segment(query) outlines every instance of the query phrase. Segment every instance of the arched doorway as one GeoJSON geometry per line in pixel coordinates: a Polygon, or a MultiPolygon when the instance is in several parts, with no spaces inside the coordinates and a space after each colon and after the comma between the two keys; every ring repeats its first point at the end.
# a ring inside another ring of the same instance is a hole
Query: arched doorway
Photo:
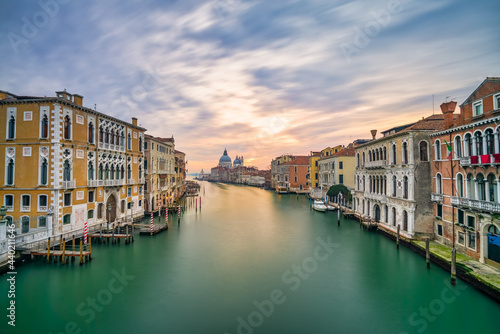
{"type": "Polygon", "coordinates": [[[113,194],[108,197],[108,198],[105,209],[106,211],[106,217],[108,222],[114,222],[116,219],[116,214],[117,204],[115,196],[113,194]]]}
{"type": "Polygon", "coordinates": [[[487,252],[487,263],[500,269],[500,230],[494,225],[490,225],[488,228],[488,232],[487,237],[488,241],[487,252]],[[491,263],[492,260],[496,263],[491,263]]]}
{"type": "Polygon", "coordinates": [[[374,207],[375,217],[375,221],[378,222],[380,221],[381,215],[380,209],[379,205],[376,204],[374,207]]]}

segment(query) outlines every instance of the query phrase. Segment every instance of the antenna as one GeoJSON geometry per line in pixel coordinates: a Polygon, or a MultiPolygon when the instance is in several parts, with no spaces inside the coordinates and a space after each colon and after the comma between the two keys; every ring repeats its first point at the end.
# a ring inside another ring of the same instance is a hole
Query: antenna
{"type": "Polygon", "coordinates": [[[96,112],[96,104],[94,104],[94,109],[96,112]]]}
{"type": "Polygon", "coordinates": [[[433,116],[434,114],[434,93],[432,96],[432,106],[433,116]]]}

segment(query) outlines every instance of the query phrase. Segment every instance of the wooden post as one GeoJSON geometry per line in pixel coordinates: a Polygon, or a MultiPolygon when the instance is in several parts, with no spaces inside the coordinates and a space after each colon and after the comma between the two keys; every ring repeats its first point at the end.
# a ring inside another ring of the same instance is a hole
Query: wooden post
{"type": "Polygon", "coordinates": [[[397,227],[397,249],[399,249],[399,245],[400,233],[400,224],[398,224],[397,227]]]}
{"type": "Polygon", "coordinates": [[[48,244],[47,259],[47,263],[50,263],[50,237],[48,237],[48,244]]]}
{"type": "Polygon", "coordinates": [[[116,243],[115,242],[114,233],[115,235],[115,228],[113,224],[112,226],[112,244],[116,243]]]}
{"type": "Polygon", "coordinates": [[[131,241],[129,241],[129,236],[128,232],[129,228],[128,230],[128,225],[126,225],[126,239],[125,243],[127,244],[131,241]]]}
{"type": "Polygon", "coordinates": [[[134,225],[132,220],[132,226],[131,227],[132,231],[131,236],[132,234],[132,242],[134,242],[134,225]]]}
{"type": "Polygon", "coordinates": [[[64,266],[65,262],[65,238],[63,238],[62,251],[62,263],[64,266]]]}
{"type": "Polygon", "coordinates": [[[451,283],[452,285],[456,285],[456,248],[453,247],[452,252],[451,272],[451,283]]]}
{"type": "Polygon", "coordinates": [[[100,232],[99,239],[99,243],[102,243],[102,222],[100,225],[100,232]]]}
{"type": "Polygon", "coordinates": [[[83,242],[80,238],[80,265],[83,265],[83,242]]]}
{"type": "Polygon", "coordinates": [[[89,240],[89,245],[88,243],[89,247],[89,251],[88,260],[90,261],[92,260],[91,255],[91,237],[89,240]]]}
{"type": "Polygon", "coordinates": [[[426,239],[426,262],[427,268],[430,268],[430,240],[428,236],[426,239]]]}

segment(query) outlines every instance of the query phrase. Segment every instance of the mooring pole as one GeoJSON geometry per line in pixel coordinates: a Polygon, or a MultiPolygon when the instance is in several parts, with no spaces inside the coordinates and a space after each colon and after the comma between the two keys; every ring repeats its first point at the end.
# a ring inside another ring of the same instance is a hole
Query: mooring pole
{"type": "Polygon", "coordinates": [[[64,266],[65,262],[65,238],[63,238],[62,253],[62,263],[64,266]]]}
{"type": "Polygon", "coordinates": [[[400,224],[398,224],[397,227],[397,249],[399,249],[400,232],[400,224]]]}
{"type": "Polygon", "coordinates": [[[83,242],[80,238],[80,265],[83,265],[83,242]]]}
{"type": "Polygon", "coordinates": [[[452,254],[451,271],[451,283],[452,285],[456,285],[456,248],[453,248],[452,250],[452,254]]]}

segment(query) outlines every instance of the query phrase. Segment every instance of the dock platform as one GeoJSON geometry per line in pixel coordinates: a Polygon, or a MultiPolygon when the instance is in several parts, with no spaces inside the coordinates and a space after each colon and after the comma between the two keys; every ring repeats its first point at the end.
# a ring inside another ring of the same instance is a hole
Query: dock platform
{"type": "Polygon", "coordinates": [[[154,235],[159,233],[163,231],[168,229],[168,225],[164,224],[160,225],[154,225],[153,227],[153,231],[151,234],[151,229],[150,227],[146,228],[142,228],[140,231],[140,235],[154,235]]]}

